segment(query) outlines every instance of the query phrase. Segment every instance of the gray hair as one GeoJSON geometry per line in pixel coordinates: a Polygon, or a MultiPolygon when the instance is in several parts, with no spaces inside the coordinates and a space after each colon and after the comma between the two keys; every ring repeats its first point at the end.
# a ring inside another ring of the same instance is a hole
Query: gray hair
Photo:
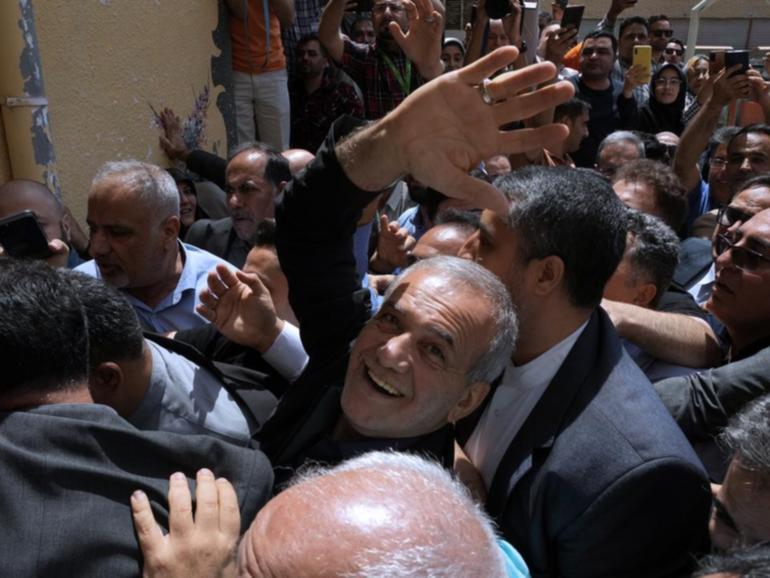
{"type": "Polygon", "coordinates": [[[604,138],[599,145],[596,156],[597,160],[602,152],[607,146],[614,144],[627,142],[633,144],[637,149],[640,159],[646,157],[644,143],[640,137],[633,132],[621,130],[622,131],[615,131],[604,138]]]}
{"type": "Polygon", "coordinates": [[[722,446],[726,448],[744,469],[750,470],[762,480],[763,487],[770,487],[770,395],[764,395],[750,403],[731,419],[728,426],[721,434],[719,440],[722,446]]]}
{"type": "Polygon", "coordinates": [[[292,486],[305,492],[309,503],[329,499],[321,494],[323,490],[309,483],[323,476],[336,476],[343,473],[372,471],[372,476],[358,476],[354,479],[342,477],[335,481],[342,496],[363,492],[369,497],[412,513],[415,509],[415,502],[422,504],[420,532],[405,526],[398,537],[374,543],[356,554],[353,560],[356,570],[340,575],[344,578],[379,578],[396,575],[401,578],[465,578],[473,576],[488,578],[502,578],[506,576],[504,560],[492,522],[470,495],[466,488],[437,463],[415,455],[395,452],[370,452],[330,468],[316,467],[303,470],[294,480],[292,486]],[[472,536],[481,536],[473,541],[472,536]]]}
{"type": "Polygon", "coordinates": [[[512,354],[518,334],[518,320],[508,292],[503,283],[491,272],[470,260],[449,256],[438,256],[419,261],[403,271],[389,287],[383,298],[387,301],[394,291],[407,275],[422,270],[438,270],[442,277],[469,288],[480,297],[486,298],[493,306],[493,315],[494,331],[493,336],[486,350],[474,363],[466,376],[470,383],[478,382],[491,383],[502,373],[512,354]]]}
{"type": "Polygon", "coordinates": [[[637,281],[641,276],[649,279],[656,287],[656,296],[650,306],[655,306],[664,292],[671,283],[678,261],[680,241],[675,232],[659,218],[628,208],[628,231],[631,236],[626,252],[631,268],[632,281],[637,281]]]}
{"type": "Polygon", "coordinates": [[[92,187],[108,179],[117,179],[132,190],[136,195],[139,202],[146,205],[148,212],[148,216],[153,216],[159,223],[172,216],[179,216],[179,193],[175,182],[169,173],[155,165],[134,160],[110,161],[103,164],[97,172],[92,182],[92,187]]]}

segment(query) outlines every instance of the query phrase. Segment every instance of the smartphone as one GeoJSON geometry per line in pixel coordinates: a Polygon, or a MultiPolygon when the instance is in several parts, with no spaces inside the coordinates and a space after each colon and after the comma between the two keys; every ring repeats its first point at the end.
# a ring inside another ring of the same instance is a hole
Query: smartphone
{"type": "Polygon", "coordinates": [[[0,244],[9,256],[20,258],[44,259],[52,255],[48,245],[48,240],[34,213],[30,209],[0,219],[0,244]]]}
{"type": "Polygon", "coordinates": [[[364,13],[368,13],[372,12],[373,0],[357,0],[357,11],[359,14],[364,13]]]}
{"type": "Polygon", "coordinates": [[[652,47],[649,45],[636,45],[633,50],[633,59],[632,64],[640,66],[644,68],[646,81],[644,82],[650,83],[652,76],[652,47]]]}
{"type": "Polygon", "coordinates": [[[742,65],[740,69],[732,73],[731,76],[739,74],[745,74],[749,69],[749,51],[745,50],[729,50],[724,53],[724,64],[726,69],[738,64],[742,65]]]}
{"type": "Polygon", "coordinates": [[[570,28],[574,28],[575,30],[579,30],[582,20],[585,6],[581,5],[567,5],[564,9],[562,18],[560,23],[562,28],[566,29],[570,28]]]}

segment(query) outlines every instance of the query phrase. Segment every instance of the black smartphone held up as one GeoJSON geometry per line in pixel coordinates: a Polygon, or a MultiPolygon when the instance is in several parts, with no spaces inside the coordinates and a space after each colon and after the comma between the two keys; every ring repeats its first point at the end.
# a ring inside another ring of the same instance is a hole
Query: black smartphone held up
{"type": "Polygon", "coordinates": [[[740,69],[732,73],[731,76],[738,74],[745,74],[749,69],[749,51],[745,50],[730,50],[725,52],[724,60],[725,62],[725,68],[729,68],[737,64],[741,64],[742,65],[740,69]]]}
{"type": "Polygon", "coordinates": [[[585,6],[581,5],[569,5],[564,8],[562,19],[560,23],[562,28],[565,29],[574,28],[575,30],[579,30],[582,20],[585,6]]]}
{"type": "Polygon", "coordinates": [[[44,259],[52,255],[48,245],[48,240],[34,213],[28,209],[19,213],[14,214],[0,220],[0,242],[7,255],[18,258],[44,259]]]}

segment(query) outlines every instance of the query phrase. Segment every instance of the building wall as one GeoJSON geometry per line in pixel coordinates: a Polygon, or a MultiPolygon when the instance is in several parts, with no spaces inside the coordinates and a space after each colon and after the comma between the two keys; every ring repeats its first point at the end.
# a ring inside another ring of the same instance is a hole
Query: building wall
{"type": "Polygon", "coordinates": [[[11,171],[3,123],[2,116],[0,114],[0,184],[11,179],[11,171]]]}
{"type": "Polygon", "coordinates": [[[34,6],[40,55],[49,107],[50,126],[57,160],[57,170],[63,198],[78,219],[84,221],[89,184],[98,167],[106,161],[133,158],[168,166],[168,160],[159,148],[155,111],[169,105],[184,121],[189,119],[188,137],[191,142],[197,139],[204,148],[224,155],[227,148],[227,132],[222,112],[217,108],[217,99],[222,100],[223,86],[213,84],[212,75],[221,77],[222,53],[213,33],[226,34],[223,8],[211,0],[36,0],[34,6]]]}

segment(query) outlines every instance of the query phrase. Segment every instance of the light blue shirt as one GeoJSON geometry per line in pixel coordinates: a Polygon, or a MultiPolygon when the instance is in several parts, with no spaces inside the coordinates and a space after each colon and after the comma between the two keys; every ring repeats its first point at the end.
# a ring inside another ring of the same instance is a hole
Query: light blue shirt
{"type": "MultiPolygon", "coordinates": [[[[176,288],[155,307],[151,308],[122,289],[124,295],[134,308],[144,329],[160,333],[190,329],[204,324],[208,322],[194,310],[200,302],[199,293],[207,287],[207,274],[220,263],[235,271],[234,267],[222,259],[202,249],[180,242],[180,250],[184,263],[183,269],[176,288]]],[[[75,270],[97,278],[102,277],[94,259],[78,266],[75,270]]]]}
{"type": "Polygon", "coordinates": [[[509,578],[530,578],[530,574],[527,565],[519,553],[506,541],[502,539],[498,539],[498,545],[503,556],[506,572],[506,576],[509,578]]]}
{"type": "Polygon", "coordinates": [[[152,367],[150,383],[144,398],[128,420],[139,429],[164,431],[176,433],[213,435],[232,443],[247,445],[257,425],[241,411],[218,377],[183,356],[168,350],[153,342],[145,340],[145,345],[150,349],[152,356],[152,367]]]}

